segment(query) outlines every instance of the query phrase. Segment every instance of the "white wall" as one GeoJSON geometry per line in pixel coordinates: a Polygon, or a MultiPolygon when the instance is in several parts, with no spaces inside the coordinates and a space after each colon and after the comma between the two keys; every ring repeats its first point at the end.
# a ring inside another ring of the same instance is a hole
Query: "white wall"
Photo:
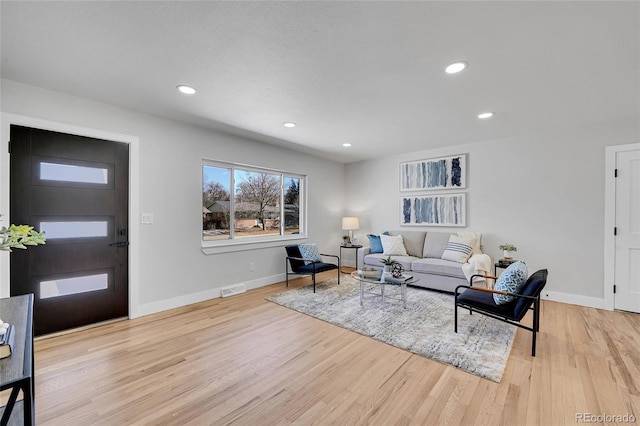
{"type": "MultiPolygon", "coordinates": [[[[336,252],[341,235],[340,220],[346,205],[346,214],[359,215],[361,228],[356,234],[365,243],[365,233],[399,228],[399,162],[467,152],[467,230],[482,232],[485,251],[495,258],[501,257],[497,246],[507,241],[518,246],[517,256],[527,262],[530,269],[549,268],[548,294],[557,300],[591,306],[603,306],[603,243],[605,146],[640,142],[639,117],[613,123],[597,124],[583,128],[546,131],[538,134],[493,141],[484,141],[453,148],[418,152],[351,164],[346,166],[326,160],[193,126],[8,81],[2,79],[1,112],[8,113],[96,131],[132,136],[137,140],[138,164],[132,164],[132,173],[138,177],[137,199],[131,200],[136,212],[153,212],[155,217],[154,225],[131,224],[138,229],[137,241],[132,241],[132,253],[138,253],[132,285],[135,316],[217,296],[219,287],[243,281],[251,287],[279,281],[285,268],[281,247],[205,256],[200,249],[200,162],[202,157],[257,165],[307,174],[309,186],[309,238],[327,252],[336,252]],[[248,263],[255,262],[256,272],[249,272],[248,263]]],[[[7,134],[3,134],[0,150],[0,212],[8,212],[7,134]]],[[[8,295],[8,255],[0,252],[0,298],[8,295]]]]}
{"type": "MultiPolygon", "coordinates": [[[[132,162],[132,173],[137,186],[132,193],[133,228],[138,230],[131,237],[131,251],[139,256],[131,266],[134,271],[130,285],[133,296],[132,317],[218,296],[218,287],[244,282],[249,288],[283,280],[284,270],[284,248],[278,247],[206,256],[201,250],[201,159],[205,158],[248,164],[306,174],[308,178],[308,240],[316,242],[323,251],[336,252],[342,233],[340,225],[344,202],[345,165],[277,147],[210,130],[9,81],[2,79],[1,94],[3,120],[16,115],[49,122],[63,131],[70,127],[87,130],[90,136],[99,133],[129,135],[136,140],[138,153],[132,162]],[[138,212],[154,213],[154,224],[140,226],[138,212]],[[249,262],[255,263],[255,271],[249,271],[249,262]]],[[[0,211],[7,215],[9,189],[6,146],[7,134],[3,134],[0,156],[0,211]]],[[[0,253],[0,297],[8,297],[8,253],[0,253]]],[[[2,122],[3,129],[7,129],[9,123],[2,122]]]]}
{"type": "MultiPolygon", "coordinates": [[[[362,229],[358,233],[363,241],[367,232],[378,233],[387,229],[400,229],[399,186],[399,163],[404,161],[467,153],[467,230],[483,233],[483,249],[495,259],[502,257],[498,247],[502,243],[514,243],[518,248],[517,257],[526,261],[530,272],[543,268],[549,269],[549,278],[545,293],[550,299],[601,308],[604,295],[604,192],[605,146],[638,142],[640,138],[639,116],[618,122],[593,125],[584,128],[547,131],[538,134],[476,143],[452,148],[417,152],[405,155],[394,155],[375,160],[350,164],[347,168],[347,213],[360,216],[362,229]]],[[[459,228],[423,228],[407,227],[403,229],[461,230],[459,228]]]]}

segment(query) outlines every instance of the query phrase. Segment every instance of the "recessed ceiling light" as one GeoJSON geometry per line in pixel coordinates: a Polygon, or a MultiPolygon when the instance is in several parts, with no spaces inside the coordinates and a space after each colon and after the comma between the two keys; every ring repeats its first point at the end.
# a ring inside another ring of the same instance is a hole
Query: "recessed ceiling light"
{"type": "Polygon", "coordinates": [[[292,122],[286,122],[282,125],[284,125],[284,127],[291,128],[296,127],[296,123],[292,122]]]}
{"type": "Polygon", "coordinates": [[[195,94],[196,92],[195,88],[185,85],[178,85],[177,88],[181,93],[186,94],[195,94]]]}
{"type": "Polygon", "coordinates": [[[350,143],[343,143],[342,146],[345,147],[350,147],[353,145],[350,143]]]}
{"type": "Polygon", "coordinates": [[[479,114],[478,115],[477,117],[480,119],[486,119],[490,118],[494,116],[494,113],[492,112],[487,112],[479,114]]]}
{"type": "Polygon", "coordinates": [[[459,61],[451,64],[446,67],[445,70],[446,73],[452,74],[460,72],[465,69],[468,65],[468,63],[463,61],[459,61]]]}

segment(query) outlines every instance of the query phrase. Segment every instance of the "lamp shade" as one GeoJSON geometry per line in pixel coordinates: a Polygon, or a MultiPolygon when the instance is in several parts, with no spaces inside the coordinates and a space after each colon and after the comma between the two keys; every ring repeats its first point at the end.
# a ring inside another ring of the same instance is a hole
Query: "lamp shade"
{"type": "Polygon", "coordinates": [[[345,230],[354,230],[359,229],[359,222],[358,217],[343,217],[342,220],[342,229],[345,230]]]}

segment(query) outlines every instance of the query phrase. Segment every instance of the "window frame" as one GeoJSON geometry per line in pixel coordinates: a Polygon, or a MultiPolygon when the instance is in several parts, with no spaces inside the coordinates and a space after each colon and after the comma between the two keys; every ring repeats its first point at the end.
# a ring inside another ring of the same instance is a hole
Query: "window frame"
{"type": "Polygon", "coordinates": [[[282,246],[307,239],[307,175],[294,172],[225,161],[206,159],[201,160],[201,174],[200,185],[201,189],[200,200],[202,200],[202,190],[205,183],[204,178],[204,168],[208,166],[229,169],[230,180],[229,184],[230,192],[230,215],[229,238],[225,239],[204,241],[203,236],[202,215],[200,221],[200,238],[202,251],[206,254],[212,254],[282,246]],[[280,179],[280,232],[276,234],[248,237],[234,238],[235,228],[234,223],[235,207],[235,170],[240,170],[244,172],[265,173],[279,175],[280,179]],[[294,178],[299,179],[299,211],[298,220],[299,234],[284,234],[285,223],[284,217],[285,178],[294,178]]]}

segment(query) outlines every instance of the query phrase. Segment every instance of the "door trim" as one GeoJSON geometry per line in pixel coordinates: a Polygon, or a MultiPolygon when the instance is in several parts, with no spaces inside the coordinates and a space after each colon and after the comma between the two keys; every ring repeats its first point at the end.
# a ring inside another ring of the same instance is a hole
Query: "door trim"
{"type": "MultiPolygon", "coordinates": [[[[18,125],[100,139],[104,139],[129,144],[129,150],[129,249],[129,318],[135,318],[140,316],[139,298],[140,288],[139,278],[140,274],[139,268],[140,260],[139,252],[140,238],[139,172],[140,168],[139,145],[139,137],[64,123],[8,113],[0,113],[0,211],[4,216],[0,226],[8,226],[9,202],[10,187],[9,182],[9,158],[7,142],[10,138],[10,124],[18,125]]],[[[0,252],[0,297],[9,297],[10,293],[10,265],[8,252],[0,252]]]]}
{"type": "Polygon", "coordinates": [[[605,200],[604,223],[604,264],[603,297],[604,301],[603,305],[604,309],[610,310],[614,310],[615,302],[613,290],[613,286],[615,282],[615,238],[613,234],[613,230],[615,226],[615,194],[616,184],[614,174],[616,166],[616,154],[622,152],[640,150],[640,143],[632,143],[623,145],[607,146],[605,160],[605,200]]]}

